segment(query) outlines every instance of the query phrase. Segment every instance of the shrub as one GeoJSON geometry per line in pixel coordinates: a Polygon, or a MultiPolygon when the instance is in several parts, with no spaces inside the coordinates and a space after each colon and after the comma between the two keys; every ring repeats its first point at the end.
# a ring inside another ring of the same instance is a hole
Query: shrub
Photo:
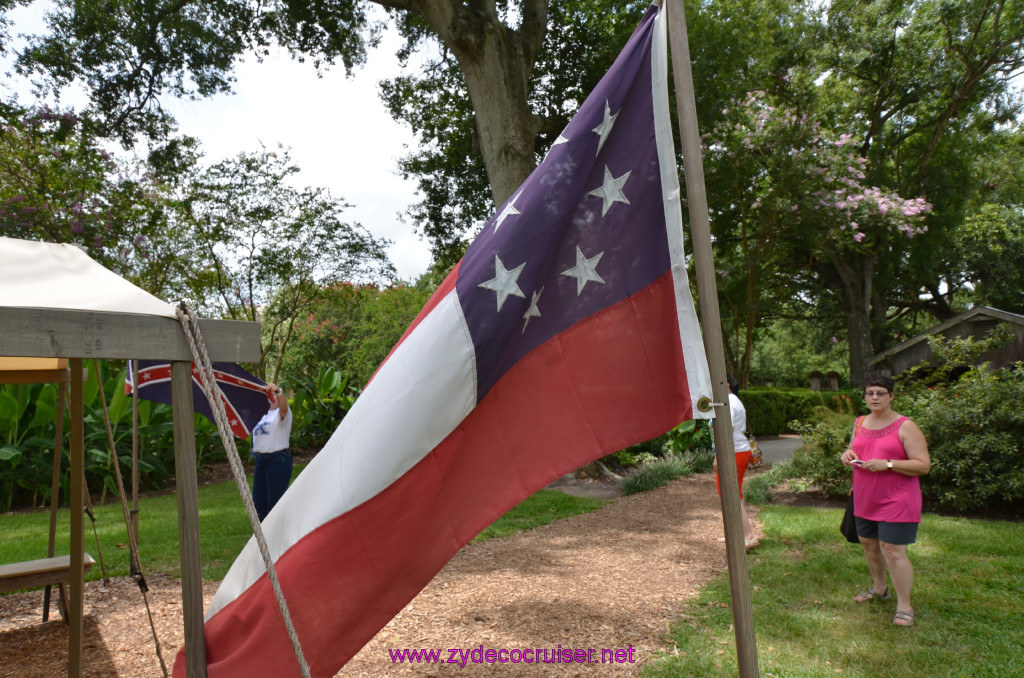
{"type": "Polygon", "coordinates": [[[804,445],[795,451],[787,472],[792,477],[802,478],[819,487],[829,497],[841,497],[849,494],[851,483],[851,470],[840,462],[839,457],[849,444],[855,417],[818,410],[819,421],[813,424],[793,422],[794,429],[801,435],[804,445]]]}
{"type": "Polygon", "coordinates": [[[975,510],[1024,501],[1024,420],[1020,415],[1020,406],[1024,399],[1024,366],[1018,364],[1015,369],[992,371],[975,368],[969,370],[951,384],[926,388],[908,394],[901,399],[901,412],[913,418],[923,432],[928,442],[932,465],[930,474],[921,480],[924,497],[940,507],[962,510],[975,510]]]}
{"type": "Polygon", "coordinates": [[[791,473],[791,462],[787,461],[772,465],[767,471],[751,475],[747,475],[744,484],[743,492],[745,501],[749,504],[756,505],[766,505],[772,500],[772,489],[776,486],[791,473]]]}
{"type": "Polygon", "coordinates": [[[643,464],[634,472],[620,482],[620,488],[623,495],[628,495],[651,490],[664,485],[676,478],[710,470],[712,462],[712,457],[709,451],[699,450],[680,455],[669,454],[662,458],[649,461],[643,464]]]}

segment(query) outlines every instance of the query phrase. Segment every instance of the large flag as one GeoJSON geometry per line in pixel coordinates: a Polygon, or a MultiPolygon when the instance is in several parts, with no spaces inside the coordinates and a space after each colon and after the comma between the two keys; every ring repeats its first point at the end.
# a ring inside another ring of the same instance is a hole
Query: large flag
{"type": "MultiPolygon", "coordinates": [[[[269,408],[270,402],[264,382],[234,363],[213,363],[215,378],[222,392],[225,409],[230,427],[235,436],[244,439],[248,437],[252,430],[269,408]]],[[[167,404],[172,404],[170,362],[138,361],[138,382],[139,398],[167,404]]],[[[216,424],[208,399],[202,388],[198,371],[193,362],[192,366],[193,400],[194,410],[216,424]]],[[[132,388],[132,361],[130,361],[126,378],[125,393],[130,395],[132,388]]]]}
{"type": "MultiPolygon", "coordinates": [[[[261,524],[303,649],[314,676],[331,676],[416,595],[463,545],[512,506],[558,477],[604,455],[655,437],[687,418],[708,416],[694,406],[699,397],[711,395],[708,371],[686,274],[679,188],[668,109],[666,32],[663,17],[652,7],[614,64],[539,166],[490,221],[403,337],[326,445],[261,524]]],[[[205,633],[208,676],[296,676],[299,670],[256,543],[251,540],[228,572],[206,613],[205,633]]],[[[184,676],[184,653],[178,657],[174,675],[184,676]]]]}

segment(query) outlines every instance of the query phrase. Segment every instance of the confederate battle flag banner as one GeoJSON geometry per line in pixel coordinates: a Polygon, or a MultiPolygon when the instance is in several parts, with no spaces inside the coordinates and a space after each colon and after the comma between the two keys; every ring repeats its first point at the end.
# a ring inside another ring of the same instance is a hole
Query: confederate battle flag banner
{"type": "MultiPolygon", "coordinates": [[[[486,224],[463,258],[409,328],[321,452],[311,462],[262,524],[303,652],[314,676],[332,676],[418,593],[463,545],[517,503],[560,476],[603,456],[657,436],[688,418],[707,417],[694,404],[711,393],[710,378],[686,274],[679,187],[668,105],[666,29],[662,15],[650,9],[616,61],[537,168],[486,224]]],[[[251,540],[228,572],[206,613],[205,632],[208,676],[298,676],[299,669],[256,544],[251,540]]],[[[185,676],[182,651],[174,675],[185,676]]]]}
{"type": "MultiPolygon", "coordinates": [[[[229,424],[234,435],[242,439],[247,439],[252,430],[268,410],[270,403],[264,382],[234,363],[213,363],[215,378],[221,390],[229,424]]],[[[170,362],[138,361],[138,398],[171,405],[171,371],[170,362]]],[[[201,386],[199,374],[193,362],[192,366],[193,402],[194,411],[216,424],[209,402],[201,386]]],[[[132,361],[128,361],[125,388],[125,394],[132,394],[132,361]]]]}

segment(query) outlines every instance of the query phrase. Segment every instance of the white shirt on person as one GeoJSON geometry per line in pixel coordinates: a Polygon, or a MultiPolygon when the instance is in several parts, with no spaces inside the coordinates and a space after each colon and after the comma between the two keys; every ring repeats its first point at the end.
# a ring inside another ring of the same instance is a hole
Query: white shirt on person
{"type": "Polygon", "coordinates": [[[752,450],[745,432],[747,427],[745,407],[738,397],[734,393],[729,393],[730,414],[733,432],[734,452],[744,452],[752,450]]]}
{"type": "Polygon", "coordinates": [[[292,424],[292,411],[290,407],[282,422],[280,416],[280,408],[274,408],[262,417],[260,421],[254,428],[252,434],[252,443],[253,451],[257,453],[268,453],[280,451],[289,447],[290,432],[292,424]]]}

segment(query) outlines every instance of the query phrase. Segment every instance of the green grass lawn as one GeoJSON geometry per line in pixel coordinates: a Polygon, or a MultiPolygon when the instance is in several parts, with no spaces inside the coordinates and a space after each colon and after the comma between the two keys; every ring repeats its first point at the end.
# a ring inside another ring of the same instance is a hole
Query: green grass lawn
{"type": "MultiPolygon", "coordinates": [[[[253,533],[234,482],[228,482],[199,488],[200,543],[203,562],[203,579],[220,580],[253,533]]],[[[139,504],[140,528],[139,537],[140,557],[144,573],[159,572],[174,576],[180,576],[179,548],[176,494],[141,499],[139,504]]],[[[557,519],[594,510],[606,502],[599,500],[572,496],[553,490],[541,490],[511,510],[478,535],[477,540],[505,536],[551,522],[557,519]]],[[[99,541],[98,550],[90,519],[86,516],[85,549],[98,561],[85,578],[93,581],[102,577],[99,556],[101,551],[108,576],[127,576],[129,572],[128,540],[120,502],[94,506],[96,531],[99,541]]],[[[0,565],[45,557],[49,526],[49,510],[0,514],[0,565]]],[[[63,509],[59,512],[55,554],[61,555],[69,553],[69,512],[63,509]]]]}
{"type": "MultiPolygon", "coordinates": [[[[1024,676],[1024,551],[1024,524],[925,515],[917,543],[909,547],[916,574],[912,598],[917,615],[916,626],[902,629],[891,624],[896,600],[856,604],[852,596],[872,585],[860,547],[846,543],[838,532],[841,510],[769,506],[762,508],[765,536],[748,561],[760,676],[793,678],[835,676],[879,677],[920,676],[1024,676]]],[[[678,649],[648,663],[642,675],[648,678],[687,676],[737,676],[735,644],[728,581],[724,574],[701,593],[674,627],[670,640],[678,649]]]]}

